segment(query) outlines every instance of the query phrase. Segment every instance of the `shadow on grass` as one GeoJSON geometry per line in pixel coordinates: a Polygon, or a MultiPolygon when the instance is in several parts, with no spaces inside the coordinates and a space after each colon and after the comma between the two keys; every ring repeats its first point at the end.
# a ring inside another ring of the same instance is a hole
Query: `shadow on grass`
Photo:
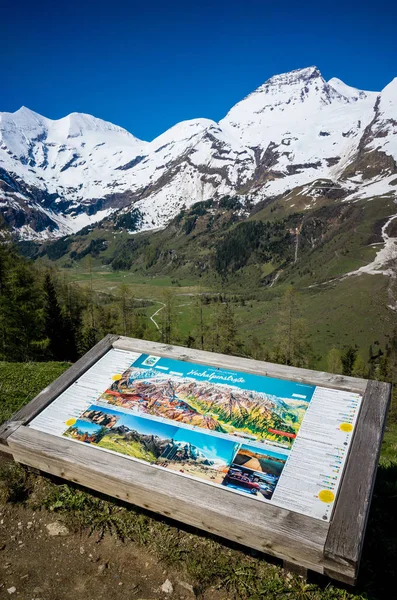
{"type": "Polygon", "coordinates": [[[362,559],[357,588],[357,592],[367,594],[369,598],[380,600],[389,599],[397,596],[397,464],[392,464],[388,466],[380,466],[377,475],[364,544],[362,559]]]}
{"type": "Polygon", "coordinates": [[[297,578],[289,580],[280,568],[281,564],[279,560],[172,520],[98,493],[94,494],[85,488],[51,476],[35,476],[11,462],[1,475],[2,482],[7,481],[7,495],[2,501],[24,503],[36,509],[44,508],[60,515],[70,528],[76,531],[84,529],[102,536],[107,533],[115,535],[121,539],[135,541],[157,556],[159,560],[184,572],[196,582],[195,590],[198,595],[211,585],[220,585],[230,591],[233,598],[255,599],[328,600],[334,599],[355,600],[366,598],[370,600],[388,600],[395,596],[390,592],[397,587],[397,463],[379,467],[369,519],[358,584],[354,589],[313,573],[309,574],[308,584],[297,578]]]}

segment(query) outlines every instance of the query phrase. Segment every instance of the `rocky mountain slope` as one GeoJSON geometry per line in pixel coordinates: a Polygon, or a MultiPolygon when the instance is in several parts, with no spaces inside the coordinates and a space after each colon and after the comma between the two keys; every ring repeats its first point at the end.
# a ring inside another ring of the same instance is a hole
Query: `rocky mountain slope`
{"type": "Polygon", "coordinates": [[[206,118],[181,122],[150,142],[139,140],[122,128],[88,115],[75,113],[56,121],[45,118],[24,107],[14,113],[0,113],[0,210],[6,223],[22,238],[29,239],[56,237],[78,231],[87,224],[100,221],[112,213],[125,213],[137,208],[135,229],[147,230],[163,227],[183,209],[203,200],[220,198],[226,194],[237,195],[256,203],[268,198],[285,197],[291,207],[298,196],[301,208],[314,208],[319,197],[340,201],[378,197],[394,199],[397,193],[397,78],[380,92],[368,92],[355,89],[334,78],[326,82],[317,68],[309,67],[273,77],[232,108],[218,124],[206,118]]]}

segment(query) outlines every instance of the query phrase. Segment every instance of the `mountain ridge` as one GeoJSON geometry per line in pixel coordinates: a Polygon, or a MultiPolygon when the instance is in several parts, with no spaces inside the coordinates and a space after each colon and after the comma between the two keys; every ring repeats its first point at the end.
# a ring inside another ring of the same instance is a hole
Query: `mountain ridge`
{"type": "Polygon", "coordinates": [[[183,209],[197,202],[230,194],[248,197],[254,203],[288,194],[302,186],[307,186],[308,206],[316,203],[316,182],[341,189],[342,201],[378,196],[395,198],[397,170],[397,80],[393,80],[381,93],[354,89],[335,77],[326,82],[316,67],[312,66],[272,77],[234,106],[219,123],[205,118],[180,122],[150,142],[140,140],[121,127],[84,113],[73,113],[57,120],[51,120],[23,107],[14,113],[0,113],[0,211],[8,227],[21,239],[46,239],[72,233],[91,223],[100,221],[113,213],[120,214],[137,210],[141,216],[137,229],[148,230],[164,227],[183,209]]]}

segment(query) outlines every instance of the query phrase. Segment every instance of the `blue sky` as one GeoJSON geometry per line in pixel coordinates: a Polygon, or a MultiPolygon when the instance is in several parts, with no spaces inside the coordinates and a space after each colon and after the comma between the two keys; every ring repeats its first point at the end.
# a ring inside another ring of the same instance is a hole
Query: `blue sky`
{"type": "Polygon", "coordinates": [[[116,426],[124,425],[144,435],[156,435],[163,439],[173,438],[178,428],[175,426],[158,421],[149,418],[139,417],[116,410],[106,408],[101,406],[91,405],[88,410],[99,410],[104,413],[119,416],[116,426]]]}
{"type": "Polygon", "coordinates": [[[219,459],[229,464],[234,457],[238,445],[233,441],[228,440],[214,435],[203,433],[197,430],[190,430],[186,428],[179,428],[174,438],[175,441],[184,442],[188,442],[202,450],[206,457],[214,459],[219,459]]]}
{"type": "MultiPolygon", "coordinates": [[[[156,435],[163,439],[173,438],[176,441],[188,442],[198,447],[204,452],[206,456],[223,460],[228,463],[234,458],[236,443],[226,439],[186,428],[180,428],[154,419],[135,416],[112,409],[96,405],[92,405],[86,410],[99,410],[104,413],[118,416],[117,426],[124,425],[144,435],[156,435]]],[[[89,431],[101,428],[89,422],[85,422],[78,420],[77,423],[81,429],[89,431]]]]}
{"type": "Polygon", "coordinates": [[[24,105],[51,118],[59,118],[71,112],[86,112],[123,126],[140,138],[150,140],[180,120],[203,117],[219,120],[237,102],[274,74],[312,65],[318,66],[326,79],[336,76],[351,85],[365,89],[381,90],[397,73],[395,34],[397,7],[394,0],[362,1],[338,0],[329,2],[285,0],[282,4],[263,0],[203,0],[192,2],[149,0],[145,2],[132,0],[51,2],[43,0],[37,3],[22,1],[2,3],[0,110],[13,111],[24,105]]]}
{"type": "Polygon", "coordinates": [[[100,430],[101,426],[87,421],[81,420],[77,420],[75,426],[76,428],[77,426],[79,430],[83,432],[92,433],[100,430]]]}

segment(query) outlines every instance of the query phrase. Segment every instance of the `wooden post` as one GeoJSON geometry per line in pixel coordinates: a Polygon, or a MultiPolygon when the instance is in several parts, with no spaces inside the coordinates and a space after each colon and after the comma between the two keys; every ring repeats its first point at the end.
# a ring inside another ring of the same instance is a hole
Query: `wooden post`
{"type": "Polygon", "coordinates": [[[324,550],[325,566],[325,573],[331,576],[350,584],[355,584],[358,571],[376,474],[387,413],[391,397],[391,384],[375,381],[369,381],[363,400],[362,405],[339,494],[337,500],[334,515],[331,522],[324,550]]]}

